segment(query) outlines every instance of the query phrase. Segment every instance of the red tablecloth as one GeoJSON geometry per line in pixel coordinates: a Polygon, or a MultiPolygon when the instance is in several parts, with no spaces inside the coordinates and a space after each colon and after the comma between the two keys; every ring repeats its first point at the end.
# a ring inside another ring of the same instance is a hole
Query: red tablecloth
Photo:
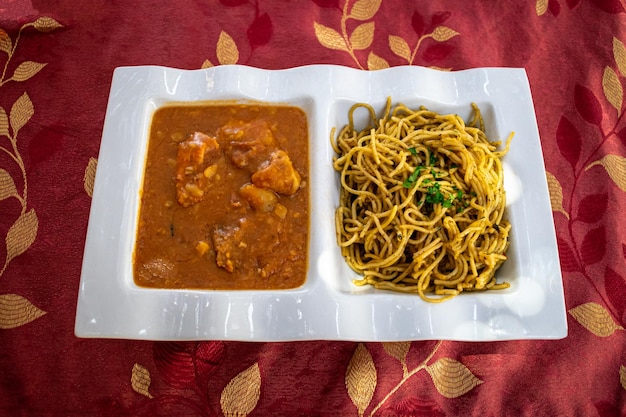
{"type": "Polygon", "coordinates": [[[0,416],[130,415],[199,416],[205,415],[434,416],[474,415],[491,416],[626,416],[626,225],[622,213],[626,203],[626,125],[624,95],[626,76],[626,3],[622,0],[540,0],[491,2],[359,0],[265,1],[254,0],[134,1],[4,0],[0,5],[0,237],[0,333],[0,416]],[[329,63],[371,70],[409,64],[456,70],[485,66],[526,67],[533,93],[551,195],[564,281],[569,333],[564,340],[473,343],[434,341],[392,344],[344,342],[244,343],[215,341],[176,343],[75,338],[73,330],[81,266],[93,181],[112,72],[117,66],[154,64],[189,69],[238,63],[272,70],[308,64],[329,63]]]}

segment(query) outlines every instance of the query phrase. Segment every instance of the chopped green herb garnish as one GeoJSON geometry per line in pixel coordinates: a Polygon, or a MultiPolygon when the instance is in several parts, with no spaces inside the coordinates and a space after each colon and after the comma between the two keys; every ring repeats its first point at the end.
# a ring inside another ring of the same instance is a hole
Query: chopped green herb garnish
{"type": "Polygon", "coordinates": [[[446,208],[450,208],[452,205],[452,201],[450,200],[446,200],[441,204],[446,208]]]}
{"type": "Polygon", "coordinates": [[[434,153],[431,153],[430,156],[430,164],[431,166],[435,165],[436,161],[437,163],[437,158],[434,153]]]}
{"type": "Polygon", "coordinates": [[[463,194],[462,190],[457,190],[456,193],[457,199],[460,199],[458,200],[462,199],[463,194]]]}
{"type": "Polygon", "coordinates": [[[475,191],[471,191],[470,194],[472,197],[477,197],[477,193],[475,191]]]}
{"type": "Polygon", "coordinates": [[[432,169],[431,167],[430,172],[434,179],[435,178],[437,177],[437,173],[435,172],[433,168],[432,169]]]}
{"type": "Polygon", "coordinates": [[[411,154],[415,156],[416,154],[417,156],[417,152],[415,148],[413,147],[409,148],[408,149],[408,150],[411,154]]]}
{"type": "Polygon", "coordinates": [[[433,185],[428,187],[427,189],[425,201],[428,203],[434,204],[439,203],[443,203],[444,201],[444,197],[440,190],[440,185],[437,181],[433,185]]]}
{"type": "Polygon", "coordinates": [[[418,166],[410,175],[408,178],[403,181],[403,187],[407,188],[411,188],[415,183],[419,177],[422,166],[418,166]]]}

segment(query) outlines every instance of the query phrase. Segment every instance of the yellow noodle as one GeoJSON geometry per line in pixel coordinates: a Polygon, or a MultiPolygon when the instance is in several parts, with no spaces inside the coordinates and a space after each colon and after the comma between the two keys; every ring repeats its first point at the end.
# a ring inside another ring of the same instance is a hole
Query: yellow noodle
{"type": "Polygon", "coordinates": [[[433,302],[445,301],[464,291],[481,291],[507,288],[509,283],[496,283],[495,272],[506,259],[511,226],[504,215],[506,201],[503,183],[503,171],[500,158],[508,152],[513,134],[509,135],[502,150],[498,150],[499,143],[487,139],[483,118],[478,107],[472,103],[473,115],[467,123],[457,115],[438,114],[423,107],[413,110],[400,103],[393,108],[389,97],[379,120],[373,107],[365,103],[356,104],[350,110],[348,116],[349,123],[340,130],[331,130],[331,142],[335,152],[334,169],[340,173],[341,193],[335,220],[338,243],[344,257],[352,269],[362,275],[354,284],[372,286],[376,288],[417,294],[425,300],[433,302]],[[359,109],[365,109],[370,117],[370,125],[359,132],[354,126],[354,113],[359,109]]]}

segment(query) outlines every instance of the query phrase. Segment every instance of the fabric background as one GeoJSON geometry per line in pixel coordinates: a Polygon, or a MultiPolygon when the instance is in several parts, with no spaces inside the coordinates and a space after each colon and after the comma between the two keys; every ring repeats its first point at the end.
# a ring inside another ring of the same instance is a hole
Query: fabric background
{"type": "Polygon", "coordinates": [[[431,1],[413,2],[394,0],[272,0],[106,1],[4,0],[0,6],[0,242],[0,337],[0,415],[15,416],[156,416],[280,415],[289,416],[458,416],[626,416],[626,224],[622,215],[626,202],[626,126],[623,88],[626,80],[626,4],[621,0],[431,1]],[[95,170],[112,73],[117,66],[150,64],[192,69],[217,65],[242,64],[271,70],[323,62],[371,70],[400,65],[417,65],[453,70],[487,66],[524,67],[528,73],[541,137],[562,266],[569,330],[568,338],[558,341],[365,343],[343,342],[248,343],[215,341],[179,343],[77,339],[73,331],[78,286],[95,170]]]}

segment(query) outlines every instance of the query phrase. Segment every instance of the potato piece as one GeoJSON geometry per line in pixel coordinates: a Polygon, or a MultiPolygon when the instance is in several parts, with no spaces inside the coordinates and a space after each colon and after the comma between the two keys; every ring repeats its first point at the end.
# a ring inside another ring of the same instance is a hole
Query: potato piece
{"type": "Polygon", "coordinates": [[[288,211],[288,209],[283,205],[279,203],[275,206],[274,210],[274,214],[276,214],[279,218],[284,220],[286,218],[288,211]]]}
{"type": "Polygon", "coordinates": [[[277,203],[278,198],[274,192],[268,189],[259,188],[252,184],[246,184],[240,188],[239,193],[254,209],[263,212],[270,212],[273,210],[277,203]]]}

